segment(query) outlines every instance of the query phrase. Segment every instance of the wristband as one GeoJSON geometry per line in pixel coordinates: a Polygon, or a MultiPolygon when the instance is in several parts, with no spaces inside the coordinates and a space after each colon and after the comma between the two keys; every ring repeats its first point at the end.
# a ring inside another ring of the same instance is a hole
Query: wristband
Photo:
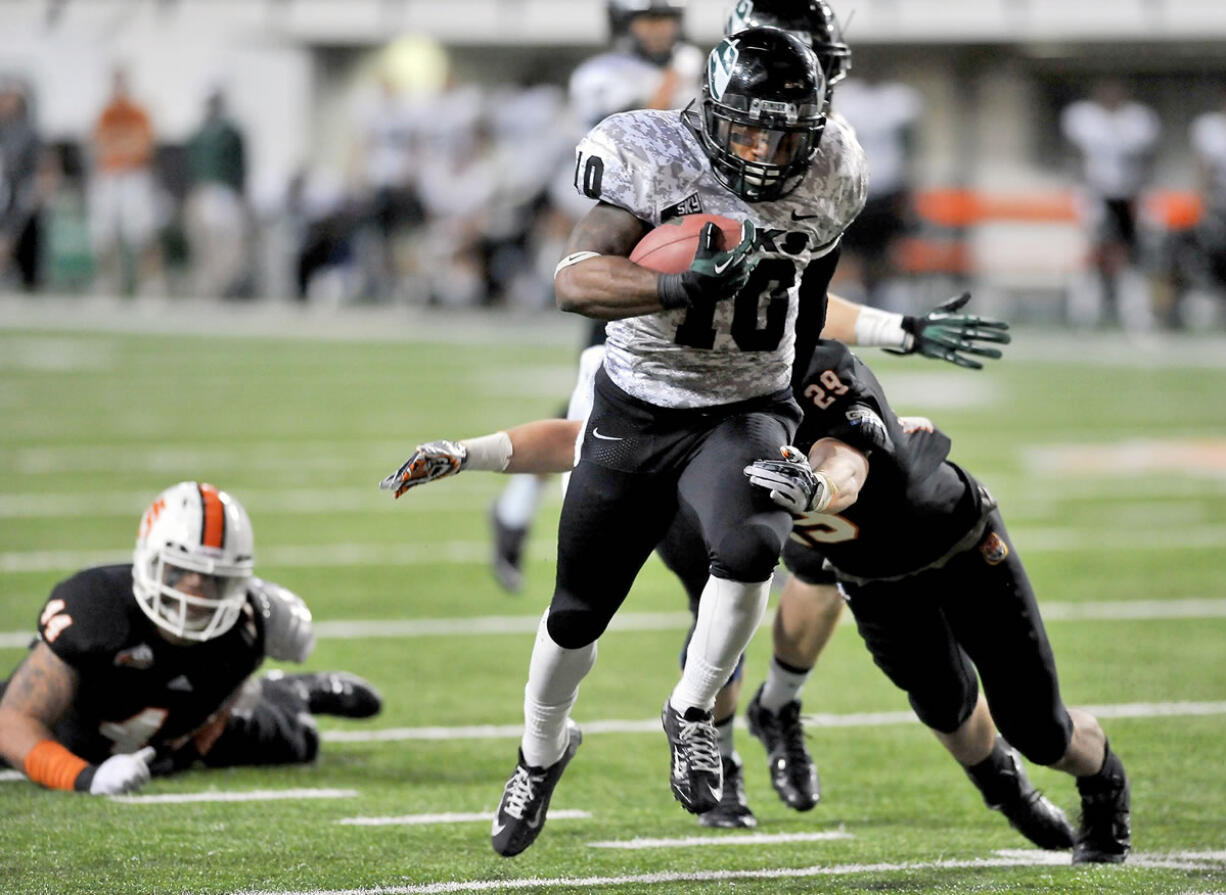
{"type": "Polygon", "coordinates": [[[508,434],[504,430],[493,434],[461,441],[468,453],[466,465],[468,469],[502,472],[506,470],[512,456],[513,446],[508,434]]]}
{"type": "Polygon", "coordinates": [[[905,329],[903,315],[867,306],[862,306],[854,326],[856,344],[863,347],[879,347],[909,350],[914,341],[913,336],[905,329]]]}
{"type": "Polygon", "coordinates": [[[554,277],[556,278],[561,271],[573,265],[592,258],[599,257],[601,254],[593,251],[579,251],[571,254],[565,257],[559,262],[555,268],[554,277]]]}
{"type": "Polygon", "coordinates": [[[691,307],[692,301],[683,278],[686,274],[660,274],[657,281],[657,293],[661,306],[667,310],[672,310],[691,307]]]}
{"type": "Polygon", "coordinates": [[[51,789],[89,791],[96,768],[54,740],[47,739],[37,744],[27,753],[24,763],[24,771],[30,780],[51,789]]]}

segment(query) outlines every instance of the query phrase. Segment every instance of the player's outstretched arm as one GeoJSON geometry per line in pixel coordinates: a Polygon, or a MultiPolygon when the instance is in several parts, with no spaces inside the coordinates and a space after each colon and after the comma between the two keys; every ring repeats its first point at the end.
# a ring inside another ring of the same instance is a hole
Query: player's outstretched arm
{"type": "Polygon", "coordinates": [[[753,485],[768,490],[773,501],[794,514],[815,513],[838,513],[855,502],[868,474],[868,460],[862,452],[837,439],[824,438],[816,442],[807,457],[798,449],[789,445],[781,448],[782,459],[761,459],[743,469],[753,485]]]}
{"type": "Polygon", "coordinates": [[[439,440],[420,445],[398,470],[385,478],[380,484],[381,489],[392,490],[397,498],[411,488],[451,476],[468,469],[513,473],[559,473],[571,470],[574,460],[574,443],[583,424],[578,420],[548,419],[531,422],[497,433],[459,441],[439,440]]]}
{"type": "Polygon", "coordinates": [[[893,353],[906,354],[918,353],[971,369],[982,369],[982,363],[970,355],[998,360],[1003,352],[991,346],[1009,344],[1011,339],[1008,322],[957,313],[971,300],[970,292],[964,292],[919,317],[893,313],[850,302],[833,294],[829,295],[827,318],[821,337],[865,347],[881,347],[893,353]]]}
{"type": "Polygon", "coordinates": [[[31,651],[13,675],[0,702],[0,755],[13,767],[22,769],[33,782],[52,789],[87,791],[96,794],[113,794],[135,790],[149,780],[148,762],[155,753],[151,747],[132,755],[115,755],[95,767],[54,740],[52,727],[70,708],[78,688],[78,673],[41,641],[31,651]]]}

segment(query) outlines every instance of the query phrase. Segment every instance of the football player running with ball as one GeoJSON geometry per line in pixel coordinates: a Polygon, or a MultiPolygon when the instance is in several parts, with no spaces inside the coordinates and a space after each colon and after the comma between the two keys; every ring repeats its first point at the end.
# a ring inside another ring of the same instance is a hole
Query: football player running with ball
{"type": "Polygon", "coordinates": [[[318,755],[319,737],[312,714],[365,718],[380,711],[380,697],[366,681],[345,672],[251,675],[266,658],[302,663],[315,646],[311,614],[298,595],[253,575],[253,538],[248,514],[232,496],[205,483],[181,482],[160,494],[142,517],[132,564],[89,568],[56,585],[40,615],[37,640],[9,680],[0,684],[0,758],[46,788],[110,795],[137,790],[154,775],[172,773],[200,761],[210,767],[310,762],[318,755]]]}
{"type": "Polygon", "coordinates": [[[811,49],[797,38],[773,29],[753,29],[722,41],[709,57],[699,110],[630,112],[609,117],[583,140],[577,149],[577,184],[598,203],[576,227],[554,280],[561,309],[610,321],[604,366],[596,378],[594,406],[562,509],[555,592],[537,634],[525,694],[525,730],[516,766],[503,792],[492,830],[493,849],[508,857],[527,849],[543,828],[549,799],[582,737],[569,716],[580,682],[595,662],[597,642],[680,505],[691,509],[701,523],[711,569],[682,679],[663,705],[662,718],[670,749],[672,793],[692,813],[704,813],[719,803],[723,790],[721,761],[711,711],[716,693],[729,678],[764,612],[772,573],[792,520],[737,472],[791,440],[800,414],[789,387],[802,273],[817,264],[823,275],[813,294],[821,302],[836,260],[838,239],[864,202],[865,160],[849,129],[825,120],[827,82],[811,49]],[[644,234],[680,209],[716,214],[744,221],[740,243],[721,250],[710,227],[690,271],[662,275],[634,264],[627,257],[644,234]]]}

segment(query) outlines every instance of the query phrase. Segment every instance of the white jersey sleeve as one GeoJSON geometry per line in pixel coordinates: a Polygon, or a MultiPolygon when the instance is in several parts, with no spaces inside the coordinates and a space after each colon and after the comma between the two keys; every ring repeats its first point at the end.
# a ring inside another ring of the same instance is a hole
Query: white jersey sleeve
{"type": "Polygon", "coordinates": [[[652,162],[643,150],[643,145],[626,139],[627,130],[624,125],[627,118],[641,118],[633,112],[609,117],[587,134],[576,148],[575,186],[578,192],[588,198],[605,202],[619,207],[650,223],[655,223],[657,164],[652,162]]]}

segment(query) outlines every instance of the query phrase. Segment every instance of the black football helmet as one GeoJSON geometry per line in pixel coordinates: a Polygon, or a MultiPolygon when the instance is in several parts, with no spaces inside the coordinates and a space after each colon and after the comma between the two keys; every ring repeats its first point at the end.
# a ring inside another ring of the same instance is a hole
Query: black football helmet
{"type": "Polygon", "coordinates": [[[792,32],[807,42],[817,55],[828,82],[832,86],[846,77],[851,69],[851,50],[843,40],[833,12],[825,0],[738,0],[729,13],[724,33],[729,36],[746,29],[756,27],[773,27],[792,32]]]}
{"type": "Polygon", "coordinates": [[[616,44],[628,45],[629,49],[656,65],[664,66],[671,60],[672,48],[666,54],[652,53],[635,41],[630,31],[630,23],[636,16],[645,15],[674,18],[680,23],[684,16],[686,0],[607,0],[607,11],[611,39],[616,44]]]}
{"type": "Polygon", "coordinates": [[[696,130],[718,180],[731,191],[750,202],[776,200],[793,191],[804,177],[817,150],[826,122],[827,81],[814,53],[799,37],[775,28],[753,28],[726,38],[711,51],[703,81],[700,118],[696,130]]]}

